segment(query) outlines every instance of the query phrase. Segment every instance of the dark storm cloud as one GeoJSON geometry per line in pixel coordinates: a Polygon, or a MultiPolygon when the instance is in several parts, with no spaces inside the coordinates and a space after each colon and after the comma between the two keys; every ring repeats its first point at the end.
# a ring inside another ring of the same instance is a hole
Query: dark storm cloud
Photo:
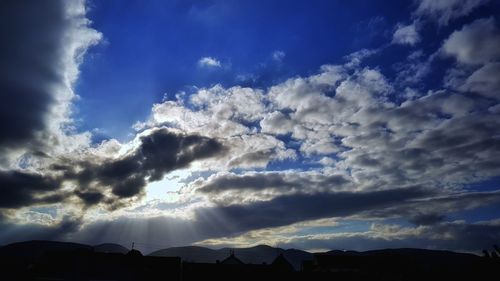
{"type": "Polygon", "coordinates": [[[268,201],[257,202],[252,204],[223,206],[213,209],[197,209],[196,213],[198,217],[204,217],[212,213],[225,221],[233,227],[241,231],[246,231],[260,228],[281,226],[303,221],[332,217],[339,217],[355,215],[367,211],[375,209],[382,209],[394,205],[400,205],[404,204],[409,200],[420,198],[431,195],[431,192],[416,187],[409,189],[398,189],[368,192],[339,192],[333,193],[299,194],[280,196],[268,201]]]}
{"type": "Polygon", "coordinates": [[[89,206],[97,204],[104,198],[103,194],[97,191],[85,191],[87,192],[76,191],[75,194],[83,201],[85,205],[89,206]]]}
{"type": "Polygon", "coordinates": [[[121,158],[111,160],[101,163],[80,163],[77,171],[67,166],[68,171],[65,176],[66,180],[74,181],[78,187],[77,195],[88,205],[96,204],[106,199],[102,193],[109,189],[116,198],[129,198],[141,194],[148,182],[161,180],[166,173],[178,169],[188,167],[193,161],[216,156],[225,152],[225,148],[217,140],[197,135],[176,134],[165,129],[158,129],[149,134],[140,138],[141,145],[131,153],[121,158]]]}
{"type": "Polygon", "coordinates": [[[0,3],[0,37],[3,42],[0,46],[0,114],[0,149],[21,146],[32,140],[36,132],[44,130],[46,126],[46,116],[54,100],[53,92],[64,78],[61,67],[64,50],[62,44],[63,37],[68,28],[63,1],[25,1],[7,0],[0,3]]]}
{"type": "Polygon", "coordinates": [[[72,165],[68,164],[57,164],[52,172],[44,175],[19,171],[0,171],[0,208],[10,209],[38,204],[63,202],[70,197],[69,191],[62,191],[61,187],[65,181],[73,182],[77,189],[73,192],[85,206],[91,206],[102,202],[114,208],[122,207],[123,203],[119,200],[141,195],[147,183],[162,179],[165,174],[171,171],[189,166],[193,161],[213,157],[225,152],[225,148],[217,140],[197,135],[176,134],[164,129],[154,130],[151,134],[140,137],[141,144],[136,150],[121,158],[100,163],[83,162],[72,165]]]}
{"type": "Polygon", "coordinates": [[[410,218],[410,222],[414,223],[416,225],[431,225],[444,221],[446,217],[442,214],[434,213],[429,213],[427,214],[418,214],[410,218]]]}
{"type": "Polygon", "coordinates": [[[62,194],[47,195],[46,193],[58,190],[60,186],[60,182],[56,179],[36,174],[17,171],[0,171],[0,208],[15,208],[29,205],[37,203],[49,203],[61,201],[65,196],[62,194]],[[45,195],[41,195],[37,196],[37,194],[45,194],[45,195]]]}

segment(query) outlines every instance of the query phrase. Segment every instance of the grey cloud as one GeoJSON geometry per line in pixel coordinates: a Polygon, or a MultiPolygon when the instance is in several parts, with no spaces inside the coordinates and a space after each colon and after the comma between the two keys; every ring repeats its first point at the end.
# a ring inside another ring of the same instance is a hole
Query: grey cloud
{"type": "Polygon", "coordinates": [[[500,58],[500,31],[496,25],[494,18],[490,18],[480,19],[476,20],[470,24],[465,26],[460,30],[453,32],[445,42],[443,43],[442,50],[444,54],[455,57],[459,63],[475,65],[491,62],[500,58]]]}
{"type": "Polygon", "coordinates": [[[498,116],[488,111],[491,102],[480,99],[472,99],[465,96],[441,92],[420,98],[414,101],[408,101],[399,107],[376,111],[359,111],[356,117],[371,120],[360,122],[357,130],[342,139],[342,144],[350,149],[340,154],[343,164],[351,168],[353,176],[359,182],[372,183],[378,185],[390,184],[399,186],[421,184],[438,187],[447,184],[465,184],[476,181],[480,181],[495,174],[500,163],[495,160],[500,151],[495,137],[498,133],[498,116]]]}
{"type": "Polygon", "coordinates": [[[372,218],[404,218],[413,223],[420,224],[431,223],[432,221],[437,222],[440,218],[444,219],[447,214],[452,214],[453,212],[471,210],[483,206],[491,206],[500,202],[500,191],[477,192],[465,191],[456,193],[436,195],[426,198],[422,198],[383,208],[368,210],[358,215],[359,218],[369,219],[372,218]]]}
{"type": "Polygon", "coordinates": [[[77,164],[77,170],[73,169],[68,165],[65,180],[75,181],[78,187],[77,195],[87,204],[95,204],[106,199],[102,194],[109,190],[116,198],[128,198],[139,195],[143,192],[145,186],[149,182],[161,180],[165,174],[173,170],[187,167],[194,161],[221,155],[227,150],[217,140],[197,135],[190,135],[173,133],[166,129],[158,129],[145,136],[140,137],[140,145],[137,149],[121,158],[106,161],[102,163],[92,163],[86,162],[77,164]]]}
{"type": "Polygon", "coordinates": [[[96,191],[85,191],[87,192],[76,191],[75,194],[83,201],[85,205],[90,206],[97,204],[103,200],[104,199],[104,195],[100,192],[96,191]]]}
{"type": "Polygon", "coordinates": [[[303,221],[331,217],[341,217],[355,215],[364,211],[381,208],[385,208],[395,204],[403,204],[408,200],[429,196],[431,193],[423,189],[415,188],[410,189],[397,189],[367,192],[343,192],[308,194],[297,194],[280,196],[268,201],[257,202],[252,204],[240,205],[221,206],[213,210],[202,208],[196,210],[197,217],[205,216],[212,213],[222,219],[233,227],[241,231],[246,231],[260,228],[281,226],[303,221]]]}
{"type": "Polygon", "coordinates": [[[431,225],[444,221],[446,217],[442,214],[434,213],[427,213],[425,214],[418,214],[410,218],[410,222],[414,223],[416,225],[431,225]]]}
{"type": "Polygon", "coordinates": [[[343,233],[336,235],[314,235],[296,236],[275,241],[283,248],[322,249],[345,249],[362,251],[389,248],[413,248],[436,249],[472,252],[479,254],[482,249],[490,249],[492,245],[497,244],[500,237],[500,225],[497,223],[479,223],[471,224],[460,222],[444,222],[426,226],[422,226],[414,228],[403,228],[398,226],[377,224],[370,230],[365,232],[343,233]]]}
{"type": "Polygon", "coordinates": [[[247,200],[259,201],[260,200],[265,200],[282,195],[299,194],[309,194],[338,191],[343,191],[352,186],[350,179],[346,176],[338,174],[326,174],[319,172],[282,171],[284,172],[250,172],[242,174],[227,173],[217,174],[210,177],[206,180],[194,182],[191,186],[195,191],[208,196],[210,200],[225,205],[237,203],[247,200]]]}
{"type": "Polygon", "coordinates": [[[46,193],[58,190],[60,187],[60,182],[56,179],[55,179],[37,174],[19,171],[0,171],[0,208],[15,208],[29,205],[37,203],[45,203],[56,202],[64,198],[64,194],[52,195],[47,195],[46,193]]]}
{"type": "Polygon", "coordinates": [[[420,17],[430,18],[436,21],[441,25],[446,25],[452,20],[460,17],[465,16],[472,12],[474,9],[487,3],[490,0],[421,0],[414,14],[420,17]]]}
{"type": "Polygon", "coordinates": [[[229,161],[228,166],[231,167],[262,166],[266,166],[269,161],[275,153],[275,149],[266,149],[245,153],[229,161]]]}
{"type": "MultiPolygon", "coordinates": [[[[81,4],[81,1],[21,1],[10,0],[2,2],[0,12],[0,37],[4,43],[0,47],[0,59],[2,63],[0,69],[0,110],[0,149],[3,155],[10,148],[24,148],[31,145],[39,150],[41,146],[47,145],[47,139],[39,137],[47,131],[49,122],[63,122],[63,120],[49,120],[53,115],[54,108],[62,103],[69,103],[73,96],[68,81],[73,79],[71,72],[77,63],[76,56],[100,39],[100,34],[88,28],[88,22],[84,20],[82,15],[73,11],[69,16],[67,10],[81,4]]],[[[65,115],[69,112],[58,112],[58,114],[65,115]]]]}
{"type": "MultiPolygon", "coordinates": [[[[464,84],[459,87],[460,90],[473,92],[485,96],[483,97],[491,98],[500,99],[500,62],[496,62],[494,63],[489,63],[474,72],[465,80],[464,84]]],[[[500,44],[498,46],[500,49],[500,44]]]]}
{"type": "Polygon", "coordinates": [[[5,222],[0,222],[0,241],[7,243],[31,240],[63,240],[68,239],[68,235],[79,230],[82,224],[82,218],[71,216],[65,216],[58,223],[51,225],[44,225],[28,222],[17,223],[5,222]]]}
{"type": "MultiPolygon", "coordinates": [[[[386,247],[411,246],[426,248],[439,248],[455,250],[477,250],[490,245],[491,241],[498,238],[498,223],[484,223],[468,224],[457,222],[452,223],[440,221],[441,215],[455,210],[487,204],[494,204],[500,201],[499,192],[467,193],[437,197],[433,193],[423,189],[415,188],[368,192],[348,192],[327,194],[282,196],[269,201],[245,205],[203,207],[195,210],[193,218],[180,218],[163,216],[155,217],[146,217],[140,216],[98,220],[81,225],[68,223],[67,231],[33,231],[30,235],[35,238],[40,235],[49,240],[48,234],[52,234],[59,239],[77,241],[93,244],[112,241],[126,245],[135,240],[140,249],[150,251],[164,247],[186,245],[212,238],[229,237],[240,235],[252,230],[277,227],[319,218],[348,217],[370,219],[377,218],[384,219],[398,217],[420,217],[420,226],[413,228],[378,225],[373,228],[370,233],[349,232],[317,235],[313,234],[307,237],[284,236],[284,241],[279,241],[279,245],[302,248],[337,248],[363,250],[386,247]]],[[[19,226],[2,224],[2,241],[9,242],[23,240],[26,236],[17,236],[15,230],[24,228],[19,226]]]]}
{"type": "MultiPolygon", "coordinates": [[[[255,229],[286,225],[293,223],[318,218],[352,215],[371,208],[382,208],[416,198],[427,195],[427,191],[415,190],[395,190],[361,193],[351,193],[347,192],[330,194],[300,195],[283,196],[266,202],[261,202],[248,205],[220,206],[207,207],[195,209],[194,217],[189,219],[170,217],[121,217],[114,219],[96,221],[81,225],[81,227],[68,228],[63,236],[61,231],[47,232],[47,228],[33,232],[33,237],[37,237],[37,233],[47,239],[49,234],[57,235],[58,239],[69,239],[94,244],[111,241],[127,244],[131,241],[144,242],[154,245],[171,246],[176,246],[189,244],[206,239],[235,235],[255,229]]],[[[0,225],[0,228],[4,234],[3,241],[19,241],[15,234],[16,225],[0,225]]],[[[162,247],[155,246],[152,250],[162,247]]]]}
{"type": "Polygon", "coordinates": [[[61,44],[61,40],[68,28],[65,21],[64,7],[62,1],[3,1],[0,13],[0,35],[7,44],[1,44],[0,51],[0,59],[2,63],[0,70],[0,100],[0,117],[2,121],[0,125],[0,147],[15,146],[31,140],[36,132],[44,129],[47,111],[54,102],[51,92],[51,88],[58,84],[62,78],[62,74],[58,68],[63,50],[61,44]]]}
{"type": "Polygon", "coordinates": [[[137,149],[121,158],[99,162],[79,161],[66,163],[62,162],[52,169],[39,174],[23,171],[0,171],[0,207],[9,209],[38,204],[47,204],[67,201],[74,195],[80,199],[84,206],[90,206],[103,203],[113,208],[117,208],[123,205],[126,201],[121,200],[141,195],[148,182],[161,180],[165,174],[173,170],[187,167],[194,161],[217,156],[226,152],[226,148],[214,139],[196,135],[177,134],[164,129],[158,129],[140,138],[140,145],[137,149]],[[72,181],[76,186],[73,192],[62,190],[63,183],[72,181]]]}

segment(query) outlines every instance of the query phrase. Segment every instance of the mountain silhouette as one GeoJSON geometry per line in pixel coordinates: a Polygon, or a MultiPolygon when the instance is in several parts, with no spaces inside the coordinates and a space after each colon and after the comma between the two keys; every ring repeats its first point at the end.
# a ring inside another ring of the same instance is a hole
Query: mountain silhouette
{"type": "Polygon", "coordinates": [[[168,276],[170,280],[198,280],[202,279],[233,280],[235,276],[240,280],[277,279],[292,280],[418,280],[434,277],[438,279],[483,279],[497,270],[499,258],[483,257],[472,254],[447,251],[409,248],[374,250],[361,252],[336,250],[320,253],[312,253],[295,249],[285,249],[262,245],[246,248],[231,248],[213,249],[197,246],[175,247],[159,250],[146,255],[134,249],[129,250],[120,245],[108,243],[92,246],[76,243],[36,240],[10,244],[0,248],[0,262],[4,269],[3,280],[159,280],[168,276]]]}
{"type": "MultiPolygon", "coordinates": [[[[246,264],[271,264],[277,256],[282,255],[296,270],[300,269],[303,261],[313,260],[313,253],[296,249],[287,249],[277,248],[265,245],[259,245],[254,247],[244,248],[223,248],[217,250],[199,246],[171,247],[152,252],[147,256],[166,257],[180,257],[183,261],[199,263],[215,263],[228,257],[230,252],[234,251],[235,256],[246,264]]],[[[475,262],[482,257],[472,254],[438,250],[432,250],[408,248],[386,249],[366,251],[348,251],[334,250],[317,254],[330,256],[377,257],[383,259],[396,260],[401,263],[410,263],[424,265],[429,265],[450,268],[475,262]]],[[[130,250],[118,244],[108,243],[91,246],[83,244],[67,242],[34,240],[23,242],[13,243],[0,248],[0,257],[8,257],[33,259],[40,257],[47,252],[93,251],[101,253],[109,253],[126,254],[130,250]]]]}
{"type": "Polygon", "coordinates": [[[469,264],[477,261],[482,258],[474,254],[451,252],[453,251],[435,250],[409,248],[401,248],[399,249],[387,249],[362,252],[362,254],[375,257],[388,258],[392,258],[404,262],[419,264],[426,266],[432,266],[444,268],[444,267],[449,268],[458,267],[469,264]]]}
{"type": "Polygon", "coordinates": [[[295,269],[299,270],[303,260],[313,260],[313,254],[305,251],[294,249],[286,249],[276,248],[265,245],[259,245],[254,247],[244,248],[224,248],[217,250],[197,246],[177,247],[167,248],[150,253],[150,256],[176,256],[181,257],[184,261],[210,263],[214,263],[218,260],[221,261],[227,257],[232,249],[234,250],[235,256],[246,264],[260,264],[265,263],[270,264],[280,253],[293,265],[295,269]]]}
{"type": "Polygon", "coordinates": [[[112,243],[105,243],[101,244],[93,246],[94,251],[102,253],[118,253],[125,254],[129,252],[130,250],[127,248],[121,245],[112,243]]]}
{"type": "Polygon", "coordinates": [[[167,248],[155,251],[149,254],[149,256],[164,256],[162,257],[171,256],[176,256],[181,257],[183,261],[203,263],[214,263],[218,260],[222,260],[228,256],[228,252],[223,252],[203,247],[195,246],[185,246],[183,247],[175,247],[167,248]]]}
{"type": "Polygon", "coordinates": [[[42,256],[45,252],[52,251],[56,251],[60,252],[65,251],[76,251],[74,250],[92,251],[93,249],[91,246],[83,244],[67,242],[50,241],[40,240],[33,240],[30,241],[14,243],[1,247],[0,248],[0,257],[8,257],[31,258],[36,258],[42,256]]]}

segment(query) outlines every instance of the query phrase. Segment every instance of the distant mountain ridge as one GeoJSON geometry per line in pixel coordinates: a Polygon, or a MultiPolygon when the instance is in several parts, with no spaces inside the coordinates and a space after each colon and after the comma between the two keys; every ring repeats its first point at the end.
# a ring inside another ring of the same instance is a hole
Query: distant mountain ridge
{"type": "MultiPolygon", "coordinates": [[[[231,250],[233,250],[236,257],[245,263],[254,264],[271,263],[277,256],[281,254],[297,269],[301,268],[302,261],[307,260],[313,260],[314,254],[303,250],[275,248],[267,245],[259,245],[254,247],[244,248],[231,248],[213,249],[197,246],[173,247],[154,251],[148,255],[151,256],[180,257],[183,261],[203,263],[214,263],[218,260],[221,261],[228,257],[231,250]]],[[[472,254],[438,250],[432,250],[409,248],[401,248],[399,249],[386,249],[366,251],[362,252],[334,250],[315,254],[335,256],[356,256],[389,257],[399,259],[410,259],[418,262],[438,264],[445,266],[458,266],[480,258],[479,256],[472,254]]],[[[0,247],[0,257],[36,258],[42,256],[44,252],[51,251],[91,251],[107,253],[118,253],[125,254],[130,250],[118,244],[106,243],[92,246],[76,243],[38,240],[33,241],[19,242],[0,247]]]]}
{"type": "Polygon", "coordinates": [[[179,256],[185,261],[209,263],[214,263],[218,260],[221,261],[229,256],[230,250],[234,250],[235,256],[245,263],[256,264],[260,264],[265,263],[270,264],[279,254],[283,254],[286,259],[297,269],[299,269],[303,260],[313,260],[313,254],[305,251],[294,249],[286,249],[276,248],[265,245],[259,245],[254,247],[244,248],[224,248],[216,250],[197,246],[175,247],[155,251],[149,254],[151,256],[179,256]]]}
{"type": "Polygon", "coordinates": [[[50,241],[40,240],[31,240],[33,241],[20,242],[9,244],[0,248],[0,256],[9,257],[31,258],[35,258],[40,256],[47,251],[63,251],[86,250],[92,250],[92,247],[84,244],[65,242],[50,241]]]}
{"type": "Polygon", "coordinates": [[[129,249],[121,245],[112,243],[105,243],[101,244],[93,246],[94,251],[98,252],[107,253],[118,253],[125,254],[130,251],[129,249]]]}
{"type": "Polygon", "coordinates": [[[37,240],[30,240],[32,241],[18,242],[0,247],[0,256],[7,257],[15,257],[36,258],[41,256],[48,251],[73,251],[77,250],[84,251],[91,251],[107,253],[127,253],[129,250],[121,245],[108,243],[92,246],[84,244],[68,242],[37,240]]]}

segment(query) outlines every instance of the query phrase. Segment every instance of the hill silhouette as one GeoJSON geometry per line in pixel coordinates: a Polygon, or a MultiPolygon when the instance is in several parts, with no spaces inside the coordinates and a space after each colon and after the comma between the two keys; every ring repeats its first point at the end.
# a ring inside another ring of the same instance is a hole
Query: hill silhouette
{"type": "Polygon", "coordinates": [[[130,251],[129,250],[129,249],[121,245],[112,243],[105,243],[101,244],[93,246],[94,251],[104,253],[118,253],[125,254],[130,251]]]}
{"type": "Polygon", "coordinates": [[[198,280],[202,279],[233,280],[235,275],[240,280],[272,279],[299,280],[420,280],[427,278],[449,279],[454,278],[483,279],[495,272],[500,260],[492,255],[482,257],[472,254],[447,251],[407,248],[374,250],[361,252],[335,250],[319,253],[315,253],[294,249],[285,249],[262,245],[246,248],[231,248],[213,249],[197,246],[175,247],[159,250],[146,255],[136,250],[129,250],[121,245],[109,243],[92,246],[83,244],[64,242],[35,240],[15,243],[0,247],[0,263],[4,268],[5,280],[162,280],[167,276],[172,280],[198,280]]]}
{"type": "Polygon", "coordinates": [[[0,257],[36,258],[41,256],[48,251],[67,252],[78,250],[92,251],[93,247],[88,245],[76,243],[66,242],[51,241],[39,240],[32,240],[30,241],[13,243],[2,247],[0,247],[0,257]]]}
{"type": "Polygon", "coordinates": [[[116,253],[125,254],[130,250],[118,244],[109,243],[105,243],[94,246],[84,244],[68,242],[37,240],[30,240],[32,241],[19,242],[10,244],[0,247],[0,257],[38,258],[47,252],[61,252],[84,251],[93,251],[103,253],[116,253]]]}
{"type": "Polygon", "coordinates": [[[218,260],[220,261],[227,257],[230,250],[234,250],[235,255],[243,262],[249,264],[254,264],[271,263],[280,253],[293,265],[296,270],[300,269],[301,264],[303,260],[313,260],[313,254],[305,251],[294,249],[288,249],[276,248],[266,245],[259,245],[254,247],[244,248],[224,248],[216,250],[203,247],[196,246],[176,247],[168,248],[156,251],[149,254],[151,256],[176,256],[181,257],[184,261],[210,263],[214,263],[218,260]]]}
{"type": "Polygon", "coordinates": [[[354,251],[345,251],[335,250],[322,253],[322,255],[337,257],[354,257],[369,258],[373,260],[383,260],[394,261],[399,264],[414,265],[426,268],[431,268],[452,269],[457,267],[466,266],[473,263],[477,263],[482,257],[468,253],[459,253],[450,251],[438,250],[433,250],[410,248],[399,248],[397,249],[385,249],[360,252],[354,251]]]}

